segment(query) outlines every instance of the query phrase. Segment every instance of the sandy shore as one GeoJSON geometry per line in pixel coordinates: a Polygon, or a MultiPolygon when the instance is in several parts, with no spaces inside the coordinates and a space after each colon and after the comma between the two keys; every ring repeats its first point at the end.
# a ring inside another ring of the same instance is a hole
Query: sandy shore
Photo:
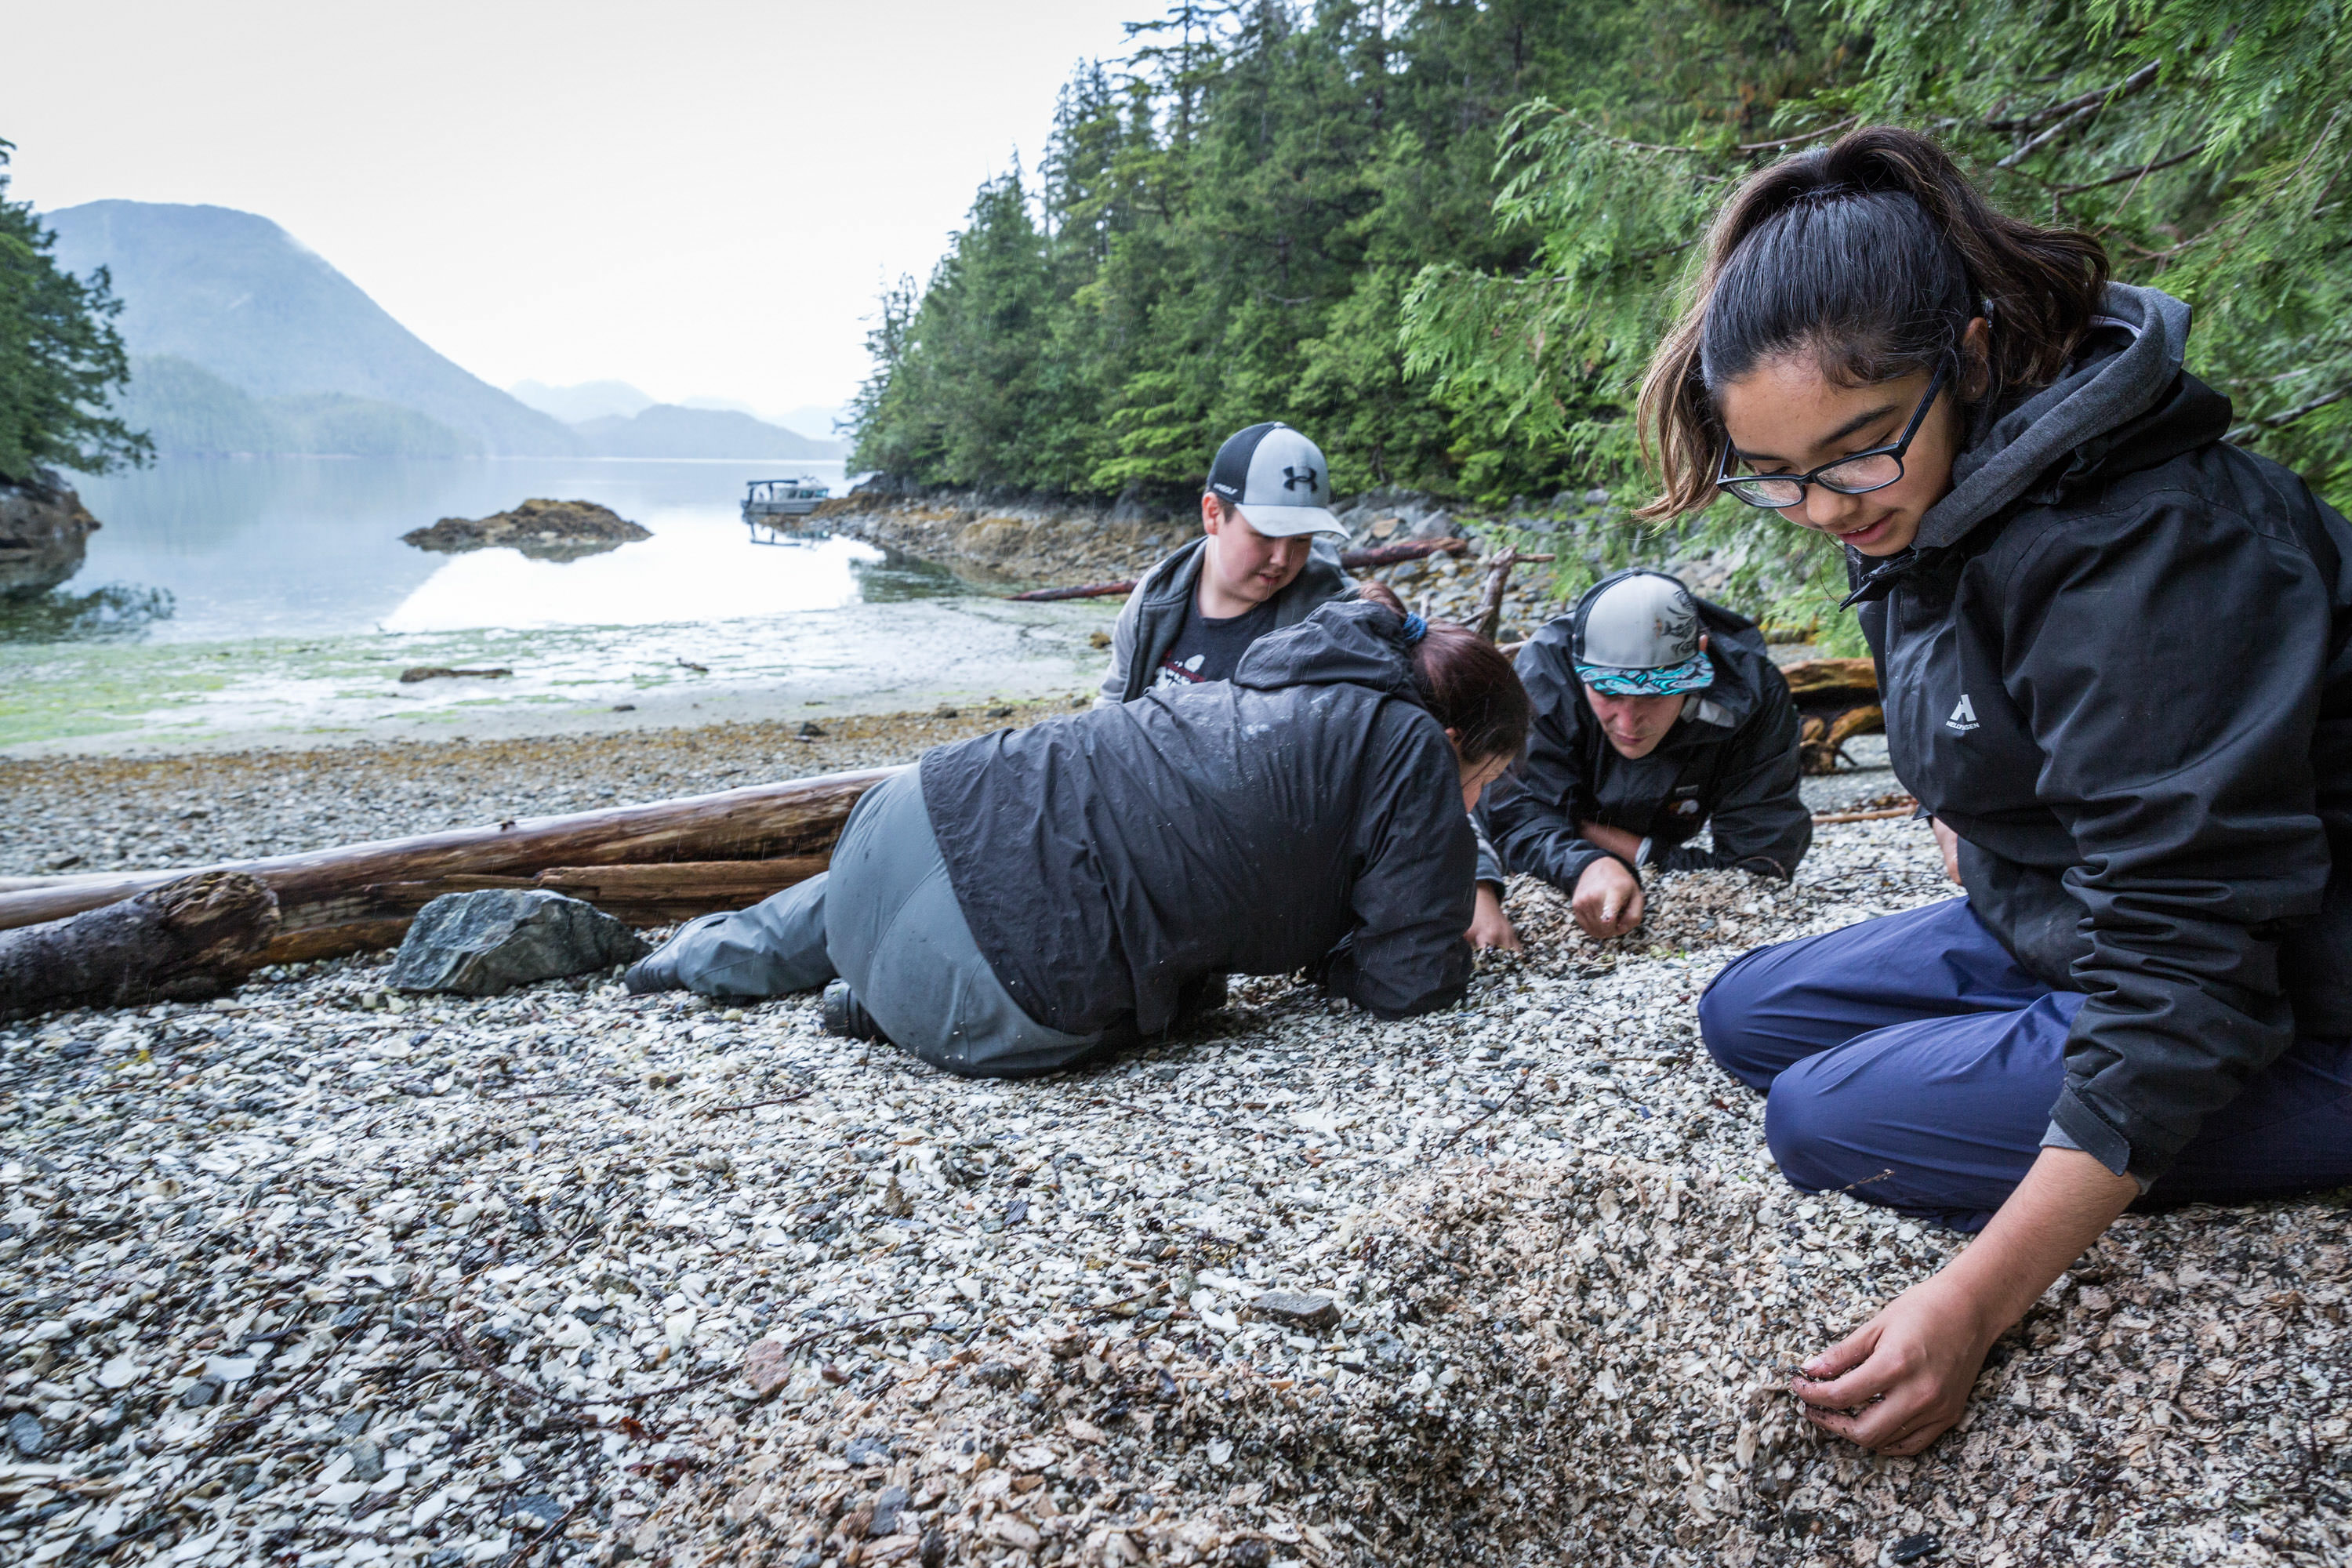
{"type": "MultiPolygon", "coordinates": [[[[388,1010],[381,958],[261,975],[220,1005],[60,1015],[0,1027],[0,1340],[12,1356],[0,1394],[0,1554],[13,1561],[530,1565],[561,1563],[1431,1564],[2317,1563],[2343,1560],[2352,1481],[2352,1346],[2343,1327],[2348,1226],[2333,1199],[2126,1217],[1997,1349],[1965,1426],[1916,1460],[1874,1462],[1795,1421],[1783,1373],[1950,1254],[1958,1238],[1846,1197],[1798,1194],[1770,1167],[1758,1100],[1712,1066],[1695,1036],[1692,999],[1746,948],[1947,896],[1926,831],[1898,820],[1828,826],[1792,888],[1727,873],[1663,879],[1643,933],[1605,945],[1575,935],[1548,889],[1512,889],[1531,952],[1488,961],[1459,1009],[1395,1024],[1338,1010],[1282,978],[1247,982],[1198,1033],[1088,1072],[1021,1084],[970,1082],[822,1036],[805,997],[743,1009],[625,994],[601,977],[388,1010]]],[[[10,870],[72,844],[210,856],[444,826],[489,816],[885,761],[1002,717],[845,721],[811,748],[774,725],[453,746],[0,763],[10,870]]],[[[1824,800],[1884,792],[1883,772],[1822,782],[1824,800]]]]}

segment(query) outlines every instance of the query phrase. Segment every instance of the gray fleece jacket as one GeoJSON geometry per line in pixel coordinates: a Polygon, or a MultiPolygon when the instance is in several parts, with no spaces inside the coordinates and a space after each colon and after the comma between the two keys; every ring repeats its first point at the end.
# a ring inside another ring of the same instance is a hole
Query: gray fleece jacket
{"type": "MultiPolygon", "coordinates": [[[[1112,659],[1097,700],[1098,705],[1133,700],[1150,687],[1154,673],[1178,637],[1198,586],[1207,535],[1194,538],[1154,565],[1139,580],[1119,615],[1113,633],[1112,659]]],[[[1353,585],[1340,566],[1337,548],[1328,536],[1318,536],[1300,574],[1275,598],[1276,630],[1298,624],[1323,604],[1352,595],[1353,585]]]]}

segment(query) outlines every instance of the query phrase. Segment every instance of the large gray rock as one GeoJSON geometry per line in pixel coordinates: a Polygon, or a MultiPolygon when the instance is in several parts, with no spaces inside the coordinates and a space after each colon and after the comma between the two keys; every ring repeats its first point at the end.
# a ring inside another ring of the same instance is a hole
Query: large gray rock
{"type": "Polygon", "coordinates": [[[628,927],[582,900],[543,890],[495,889],[445,895],[426,903],[412,924],[398,952],[387,984],[394,990],[488,995],[541,981],[588,973],[636,960],[650,950],[628,927]]]}
{"type": "Polygon", "coordinates": [[[21,486],[0,478],[0,598],[36,596],[72,577],[84,563],[87,536],[100,526],[81,504],[75,491],[52,470],[37,468],[32,483],[21,486]]]}

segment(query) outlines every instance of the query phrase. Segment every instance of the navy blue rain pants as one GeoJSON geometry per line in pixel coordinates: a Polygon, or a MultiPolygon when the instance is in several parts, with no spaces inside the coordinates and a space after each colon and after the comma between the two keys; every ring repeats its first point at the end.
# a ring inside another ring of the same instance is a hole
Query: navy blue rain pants
{"type": "MultiPolygon", "coordinates": [[[[1745,953],[1717,975],[1698,1004],[1703,1037],[1718,1065],[1767,1096],[1767,1142],[1787,1179],[1808,1191],[1852,1189],[1856,1196],[1970,1232],[1982,1228],[2036,1159],[2064,1077],[2064,1044],[2084,994],[2052,990],[2022,969],[1961,898],[1745,953]]],[[[2213,1117],[2143,1201],[2146,1206],[2225,1203],[2352,1184],[2352,1041],[2302,1039],[2213,1117]]]]}

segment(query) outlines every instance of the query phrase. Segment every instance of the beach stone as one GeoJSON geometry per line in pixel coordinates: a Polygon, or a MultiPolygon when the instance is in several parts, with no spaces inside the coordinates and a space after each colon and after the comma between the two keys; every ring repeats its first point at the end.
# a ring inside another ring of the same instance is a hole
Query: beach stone
{"type": "Polygon", "coordinates": [[[859,1437],[849,1440],[843,1456],[853,1466],[887,1463],[891,1457],[889,1449],[884,1442],[869,1438],[859,1437]]]}
{"type": "Polygon", "coordinates": [[[1285,1291],[1269,1291],[1258,1296],[1251,1305],[1252,1313],[1260,1317],[1305,1328],[1318,1330],[1332,1327],[1339,1321],[1341,1313],[1336,1302],[1328,1296],[1285,1291]]]}
{"type": "Polygon", "coordinates": [[[591,972],[637,960],[650,950],[633,931],[584,901],[545,890],[500,889],[444,895],[427,903],[408,930],[386,983],[390,988],[408,992],[446,992],[476,996],[494,995],[520,985],[591,972]]]}
{"type": "Polygon", "coordinates": [[[382,1479],[385,1470],[380,1444],[369,1439],[361,1439],[351,1444],[344,1451],[351,1457],[352,1463],[349,1475],[352,1479],[371,1483],[382,1479]]]}
{"type": "Polygon", "coordinates": [[[744,1372],[746,1380],[759,1395],[763,1398],[772,1394],[787,1381],[790,1375],[789,1360],[782,1342],[772,1338],[762,1340],[752,1345],[747,1352],[744,1372]]]}
{"type": "Polygon", "coordinates": [[[868,1528],[868,1536],[877,1538],[894,1533],[908,1500],[908,1490],[904,1485],[894,1485],[885,1489],[877,1495],[872,1521],[868,1528]]]}
{"type": "Polygon", "coordinates": [[[200,1379],[183,1391],[179,1398],[181,1408],[196,1409],[210,1405],[219,1393],[220,1385],[208,1378],[200,1379]]]}
{"type": "Polygon", "coordinates": [[[11,1419],[7,1427],[9,1439],[20,1454],[28,1459],[37,1458],[48,1446],[48,1434],[41,1422],[29,1413],[19,1413],[11,1419]]]}
{"type": "Polygon", "coordinates": [[[551,1524],[564,1513],[564,1506],[550,1494],[531,1494],[509,1499],[499,1516],[506,1521],[531,1521],[542,1527],[551,1524]]]}

